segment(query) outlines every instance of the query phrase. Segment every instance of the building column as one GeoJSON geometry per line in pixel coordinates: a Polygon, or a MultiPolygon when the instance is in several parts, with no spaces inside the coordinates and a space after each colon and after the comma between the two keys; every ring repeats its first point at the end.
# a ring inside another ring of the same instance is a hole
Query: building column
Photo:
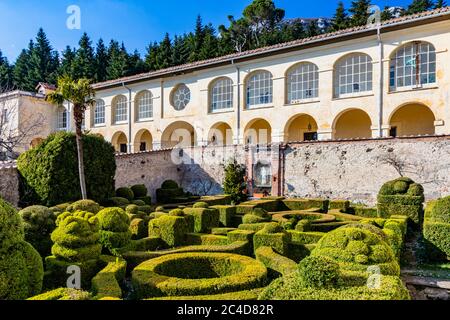
{"type": "Polygon", "coordinates": [[[438,120],[434,122],[435,130],[435,134],[438,135],[443,135],[448,134],[448,130],[446,130],[445,123],[445,121],[443,120],[438,120]]]}
{"type": "Polygon", "coordinates": [[[152,150],[161,150],[162,148],[162,142],[160,141],[153,141],[152,146],[152,150]]]}
{"type": "Polygon", "coordinates": [[[287,138],[284,132],[285,131],[278,131],[273,130],[272,133],[272,142],[273,144],[278,143],[283,143],[285,142],[287,138]]]}
{"type": "Polygon", "coordinates": [[[317,135],[318,133],[318,140],[322,141],[325,140],[329,140],[333,139],[333,130],[326,129],[328,130],[318,130],[317,135]]]}
{"type": "Polygon", "coordinates": [[[272,190],[271,192],[272,196],[281,196],[282,194],[282,145],[278,143],[274,143],[276,144],[272,144],[271,158],[272,178],[272,190]]]}

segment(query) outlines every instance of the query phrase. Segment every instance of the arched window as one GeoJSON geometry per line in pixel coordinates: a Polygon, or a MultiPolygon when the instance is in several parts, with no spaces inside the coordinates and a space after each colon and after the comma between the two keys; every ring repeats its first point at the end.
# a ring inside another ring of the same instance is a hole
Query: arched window
{"type": "Polygon", "coordinates": [[[273,78],[271,73],[267,71],[259,71],[250,76],[247,82],[247,107],[249,108],[260,105],[272,103],[273,99],[273,78]]]}
{"type": "Polygon", "coordinates": [[[339,97],[358,93],[372,91],[373,82],[372,81],[373,71],[372,58],[366,54],[356,53],[340,59],[335,66],[335,97],[339,97]]]}
{"type": "Polygon", "coordinates": [[[137,95],[137,120],[143,120],[152,119],[153,117],[153,97],[151,92],[149,91],[144,91],[137,95]]]}
{"type": "Polygon", "coordinates": [[[127,99],[125,96],[118,96],[115,100],[113,105],[114,113],[114,122],[117,123],[122,123],[127,121],[128,120],[127,99]]]}
{"type": "Polygon", "coordinates": [[[64,107],[60,107],[58,110],[57,129],[62,131],[68,129],[68,115],[67,111],[64,107]]]}
{"type": "Polygon", "coordinates": [[[227,78],[221,78],[213,82],[210,93],[211,94],[210,98],[211,104],[210,111],[212,112],[219,111],[232,108],[233,104],[233,83],[231,79],[227,78]]]}
{"type": "Polygon", "coordinates": [[[423,42],[412,42],[398,49],[391,58],[390,67],[390,90],[392,91],[402,87],[420,87],[420,86],[436,82],[436,54],[434,46],[431,44],[423,42]]]}
{"type": "Polygon", "coordinates": [[[290,71],[289,71],[287,75],[287,102],[291,104],[298,102],[302,100],[316,98],[318,97],[319,77],[318,67],[312,63],[302,63],[290,71]]]}
{"type": "Polygon", "coordinates": [[[102,100],[97,100],[96,103],[94,111],[94,125],[101,125],[105,124],[105,102],[102,100]]]}

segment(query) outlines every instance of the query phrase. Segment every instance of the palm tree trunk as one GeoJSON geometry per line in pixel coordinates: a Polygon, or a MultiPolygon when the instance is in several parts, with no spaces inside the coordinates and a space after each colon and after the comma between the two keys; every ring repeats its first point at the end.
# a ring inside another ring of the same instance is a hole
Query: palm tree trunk
{"type": "Polygon", "coordinates": [[[85,177],[84,166],[84,157],[82,137],[82,130],[83,112],[78,107],[74,106],[74,114],[76,129],[76,136],[77,150],[78,158],[79,176],[81,191],[82,199],[85,200],[87,199],[87,193],[85,177]]]}

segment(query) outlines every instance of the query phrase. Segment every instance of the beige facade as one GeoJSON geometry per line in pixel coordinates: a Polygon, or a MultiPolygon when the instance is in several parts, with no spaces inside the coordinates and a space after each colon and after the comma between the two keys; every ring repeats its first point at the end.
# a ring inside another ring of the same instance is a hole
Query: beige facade
{"type": "MultiPolygon", "coordinates": [[[[2,139],[10,141],[14,148],[14,153],[21,153],[30,149],[44,139],[51,133],[57,130],[58,107],[50,104],[45,101],[45,95],[41,93],[32,93],[20,91],[14,91],[6,93],[0,95],[0,105],[2,117],[1,130],[2,139]]],[[[0,150],[0,152],[5,152],[5,150],[0,150]]]]}
{"type": "Polygon", "coordinates": [[[261,55],[255,54],[218,66],[212,65],[200,69],[197,65],[181,67],[181,72],[169,70],[97,84],[97,98],[104,107],[104,123],[95,124],[95,107],[86,116],[87,129],[102,135],[116,146],[118,151],[134,152],[184,145],[231,144],[314,140],[371,138],[395,136],[450,134],[450,109],[449,102],[450,68],[450,12],[444,12],[438,21],[431,19],[425,23],[411,22],[394,30],[382,29],[380,42],[376,33],[364,28],[365,35],[351,30],[351,37],[335,38],[327,42],[327,36],[314,42],[314,46],[261,55]],[[248,105],[256,100],[248,96],[254,89],[249,82],[255,79],[261,96],[256,96],[257,105],[248,105]],[[151,99],[151,116],[140,120],[140,116],[150,105],[141,98],[144,94],[151,99]],[[186,102],[185,91],[177,91],[180,86],[190,89],[190,99],[184,109],[178,104],[186,102]],[[223,103],[224,96],[228,102],[224,108],[212,111],[213,101],[223,103]],[[118,99],[121,103],[119,113],[131,111],[131,116],[119,118],[123,121],[117,121],[118,99]],[[219,85],[214,92],[215,85],[222,80],[233,89],[229,92],[219,85]],[[343,90],[337,91],[340,81],[343,90]],[[213,97],[218,92],[220,97],[213,97]],[[293,95],[301,98],[292,99],[293,95]],[[271,82],[272,88],[266,85],[271,82]]]}

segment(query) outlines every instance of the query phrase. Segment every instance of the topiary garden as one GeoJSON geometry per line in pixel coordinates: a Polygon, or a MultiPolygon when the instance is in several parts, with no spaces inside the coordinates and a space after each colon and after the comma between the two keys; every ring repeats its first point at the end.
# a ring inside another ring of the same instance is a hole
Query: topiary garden
{"type": "Polygon", "coordinates": [[[209,196],[200,198],[186,195],[175,181],[165,181],[157,193],[157,204],[152,204],[147,188],[141,185],[117,189],[114,195],[99,203],[89,200],[58,204],[54,207],[31,206],[18,213],[4,201],[0,203],[0,234],[1,240],[0,299],[60,300],[139,300],[143,299],[170,300],[376,300],[408,300],[412,297],[402,280],[400,271],[405,250],[405,242],[409,234],[418,228],[430,253],[430,260],[444,262],[450,257],[450,201],[448,197],[429,203],[423,216],[423,187],[405,177],[385,184],[381,189],[376,209],[354,204],[345,200],[267,198],[236,203],[234,198],[228,195],[209,196]],[[81,272],[81,290],[67,289],[68,266],[78,266],[81,272]],[[13,260],[19,271],[6,268],[13,260]],[[31,269],[41,271],[39,276],[30,273],[31,269]]]}

